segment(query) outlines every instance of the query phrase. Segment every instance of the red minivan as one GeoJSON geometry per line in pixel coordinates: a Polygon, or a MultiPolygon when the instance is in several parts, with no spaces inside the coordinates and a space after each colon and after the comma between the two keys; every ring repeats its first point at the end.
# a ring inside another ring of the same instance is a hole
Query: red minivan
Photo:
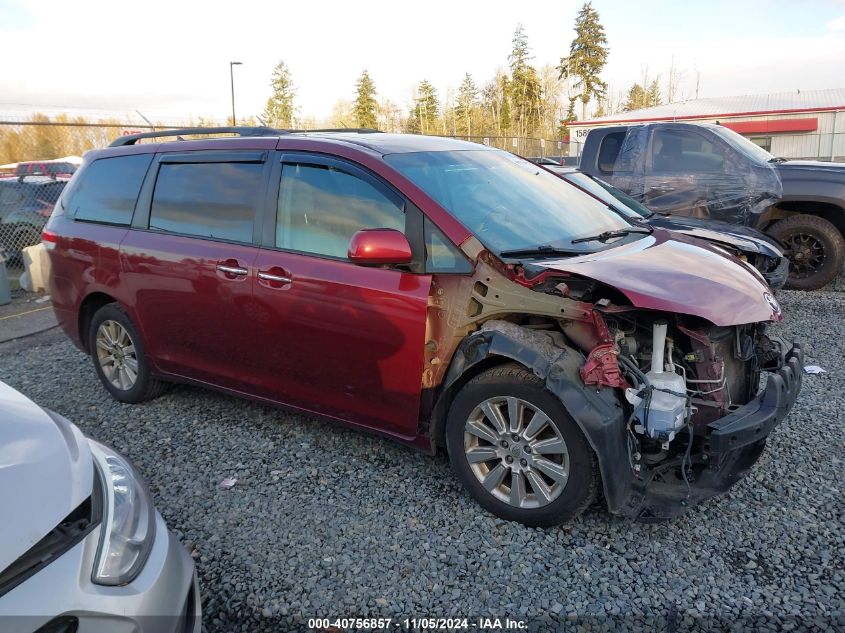
{"type": "Polygon", "coordinates": [[[782,319],[779,304],[757,271],[718,248],[619,216],[597,199],[534,164],[506,152],[452,139],[351,130],[292,133],[262,128],[211,129],[237,136],[197,138],[198,129],[123,137],[106,149],[89,152],[59,201],[42,237],[52,259],[51,298],[64,332],[87,354],[107,391],[122,402],[138,402],[160,395],[171,381],[199,384],[382,433],[432,453],[445,447],[457,476],[482,506],[502,517],[538,527],[574,519],[602,493],[610,512],[650,521],[671,518],[703,499],[728,489],[760,456],[769,433],[788,413],[800,390],[802,350],[766,333],[766,324],[782,319]],[[179,140],[137,145],[137,138],[179,136],[179,140]]]}

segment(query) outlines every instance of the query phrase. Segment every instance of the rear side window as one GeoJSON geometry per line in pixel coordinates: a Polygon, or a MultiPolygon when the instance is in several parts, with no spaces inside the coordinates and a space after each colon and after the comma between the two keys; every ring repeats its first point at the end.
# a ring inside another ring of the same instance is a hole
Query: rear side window
{"type": "Polygon", "coordinates": [[[152,160],[152,154],[141,154],[99,159],[92,163],[80,174],[68,201],[65,205],[68,214],[76,220],[126,226],[130,224],[138,195],[147,170],[152,160]]]}
{"type": "Polygon", "coordinates": [[[264,165],[259,163],[230,162],[188,163],[162,163],[157,177],[150,212],[149,229],[207,238],[248,243],[252,243],[257,204],[262,188],[264,165]]]}
{"type": "Polygon", "coordinates": [[[625,132],[618,132],[616,133],[611,133],[602,138],[600,143],[598,155],[598,166],[601,171],[605,173],[612,173],[618,170],[617,162],[625,137],[625,132]]]}

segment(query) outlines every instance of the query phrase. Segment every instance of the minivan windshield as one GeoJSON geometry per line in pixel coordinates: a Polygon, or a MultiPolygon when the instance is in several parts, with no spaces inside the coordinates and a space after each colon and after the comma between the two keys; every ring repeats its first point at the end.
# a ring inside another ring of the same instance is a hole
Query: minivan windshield
{"type": "MultiPolygon", "coordinates": [[[[607,246],[606,242],[588,242],[572,244],[572,240],[632,228],[631,224],[604,204],[558,177],[526,160],[502,150],[475,150],[443,151],[389,154],[384,157],[388,163],[451,213],[479,238],[481,242],[498,254],[504,251],[532,250],[540,246],[557,248],[575,252],[589,252],[607,246]]],[[[632,233],[621,239],[638,239],[640,235],[632,233]]]]}

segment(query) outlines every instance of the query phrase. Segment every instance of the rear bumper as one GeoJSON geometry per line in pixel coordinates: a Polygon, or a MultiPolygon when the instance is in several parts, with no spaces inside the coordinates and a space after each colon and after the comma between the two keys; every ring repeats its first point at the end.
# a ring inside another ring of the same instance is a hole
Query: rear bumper
{"type": "Polygon", "coordinates": [[[684,513],[687,509],[708,498],[725,492],[746,474],[763,452],[766,439],[788,414],[799,394],[802,382],[803,352],[800,346],[795,345],[782,354],[781,367],[768,375],[766,386],[753,400],[707,426],[700,451],[692,455],[692,474],[689,479],[689,485],[682,479],[680,459],[670,461],[652,470],[646,478],[633,480],[625,503],[618,511],[632,518],[648,522],[655,522],[674,518],[684,513]]]}

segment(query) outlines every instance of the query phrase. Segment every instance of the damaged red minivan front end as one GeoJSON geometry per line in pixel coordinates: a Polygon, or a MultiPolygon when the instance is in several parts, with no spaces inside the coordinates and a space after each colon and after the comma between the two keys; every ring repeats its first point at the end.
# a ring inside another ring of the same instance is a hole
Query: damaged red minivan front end
{"type": "Polygon", "coordinates": [[[559,398],[586,437],[599,462],[605,500],[611,512],[646,521],[670,520],[704,499],[726,491],[757,461],[772,430],[786,417],[801,390],[802,349],[766,332],[768,325],[783,320],[779,302],[757,275],[727,254],[687,238],[659,230],[642,239],[597,253],[557,260],[503,265],[480,246],[478,271],[461,292],[451,288],[457,306],[465,306],[481,328],[462,339],[443,382],[445,391],[473,366],[497,358],[511,358],[530,367],[559,398]]]}

